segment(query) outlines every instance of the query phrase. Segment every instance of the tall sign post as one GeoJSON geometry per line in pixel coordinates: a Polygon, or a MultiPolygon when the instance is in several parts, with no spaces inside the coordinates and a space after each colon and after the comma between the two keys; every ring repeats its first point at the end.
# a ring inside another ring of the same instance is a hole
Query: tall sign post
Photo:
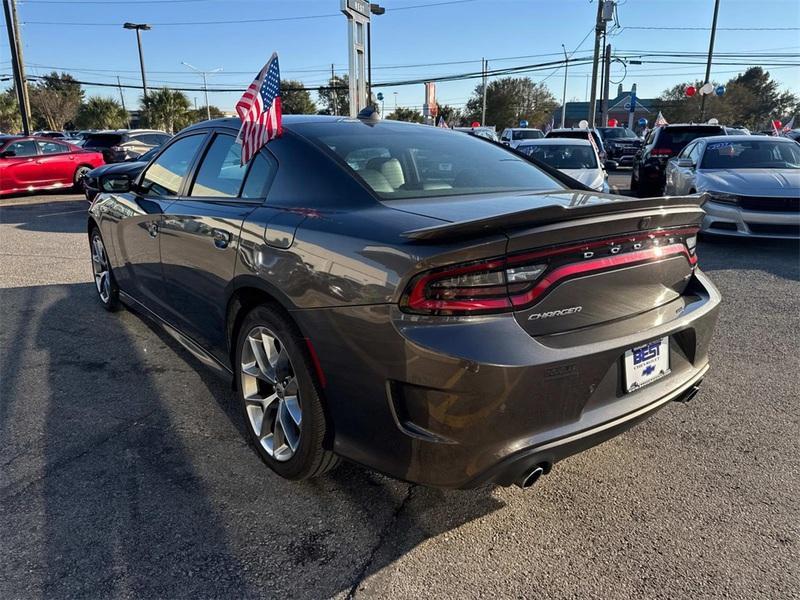
{"type": "Polygon", "coordinates": [[[438,107],[435,96],[436,94],[436,86],[435,82],[425,82],[425,101],[423,107],[423,115],[425,124],[431,125],[435,125],[435,120],[438,113],[438,107]]]}
{"type": "Polygon", "coordinates": [[[366,79],[366,59],[367,47],[366,32],[370,19],[370,3],[363,0],[341,0],[341,11],[347,16],[348,39],[349,87],[349,99],[350,117],[356,117],[360,111],[368,105],[366,79]]]}
{"type": "Polygon", "coordinates": [[[636,84],[633,84],[631,89],[629,110],[627,127],[632,130],[633,128],[634,115],[636,108],[636,84]]]}

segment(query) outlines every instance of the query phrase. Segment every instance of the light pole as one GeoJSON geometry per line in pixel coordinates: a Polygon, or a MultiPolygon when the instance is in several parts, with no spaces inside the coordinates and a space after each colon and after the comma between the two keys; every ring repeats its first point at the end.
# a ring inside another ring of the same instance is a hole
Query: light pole
{"type": "Polygon", "coordinates": [[[566,97],[567,89],[567,80],[568,62],[569,58],[566,52],[564,44],[562,44],[562,48],[564,52],[565,58],[565,65],[564,82],[562,100],[562,108],[561,123],[560,128],[565,128],[566,97]]]}
{"type": "MultiPolygon", "coordinates": [[[[367,91],[368,101],[370,104],[372,100],[371,87],[372,82],[371,69],[371,18],[367,23],[367,91]]],[[[385,12],[385,8],[376,3],[370,3],[370,13],[376,15],[383,15],[385,12]]]]}
{"type": "Polygon", "coordinates": [[[393,92],[394,96],[394,102],[395,114],[397,111],[398,106],[397,104],[397,100],[398,92],[395,91],[393,92]]]}
{"type": "MultiPolygon", "coordinates": [[[[708,83],[710,79],[710,74],[715,38],[720,0],[715,0],[711,32],[709,46],[707,65],[704,84],[708,83]]],[[[702,123],[705,119],[705,103],[707,94],[702,94],[700,114],[700,122],[702,123]]]]}
{"type": "Polygon", "coordinates": [[[207,116],[207,120],[211,120],[209,101],[208,95],[207,80],[207,76],[218,72],[222,71],[222,67],[217,68],[210,71],[203,71],[197,68],[186,62],[182,61],[183,65],[202,75],[203,81],[203,87],[204,91],[206,108],[207,116]]]}
{"type": "Polygon", "coordinates": [[[144,99],[147,100],[147,89],[143,56],[141,38],[141,30],[150,30],[151,26],[147,24],[138,24],[127,22],[123,24],[123,29],[136,30],[138,49],[142,79],[143,95],[144,99]]]}

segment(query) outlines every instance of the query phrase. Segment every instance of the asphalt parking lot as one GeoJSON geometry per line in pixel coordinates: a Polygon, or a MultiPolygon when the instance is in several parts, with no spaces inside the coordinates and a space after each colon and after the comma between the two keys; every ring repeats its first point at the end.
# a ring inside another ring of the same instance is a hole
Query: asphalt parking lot
{"type": "MultiPolygon", "coordinates": [[[[529,491],[512,488],[447,491],[403,484],[346,463],[320,480],[291,484],[270,473],[244,441],[243,427],[229,387],[154,326],[129,311],[109,315],[95,302],[85,231],[85,203],[76,196],[51,195],[0,201],[0,556],[0,598],[350,597],[379,598],[798,598],[800,561],[800,359],[800,247],[790,242],[706,241],[699,246],[700,264],[722,291],[724,302],[712,352],[712,369],[697,397],[687,405],[672,404],[627,434],[561,463],[529,491]]],[[[625,182],[629,170],[611,176],[625,182]]]]}

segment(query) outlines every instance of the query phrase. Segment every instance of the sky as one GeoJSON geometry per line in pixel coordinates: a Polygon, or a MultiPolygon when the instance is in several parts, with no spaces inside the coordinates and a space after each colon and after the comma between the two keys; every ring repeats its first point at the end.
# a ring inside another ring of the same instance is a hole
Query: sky
{"type": "MultiPolygon", "coordinates": [[[[283,78],[297,79],[309,86],[323,84],[329,76],[332,62],[337,75],[347,73],[347,28],[337,0],[17,0],[27,75],[41,75],[57,69],[85,81],[131,84],[141,85],[135,33],[120,26],[126,21],[152,24],[152,30],[142,33],[148,86],[201,87],[201,78],[182,64],[182,60],[204,70],[223,69],[209,78],[209,85],[245,89],[273,51],[278,51],[283,78]],[[245,21],[237,24],[196,24],[203,21],[245,21]],[[257,23],[255,19],[308,18],[257,23]]],[[[423,84],[392,86],[396,81],[478,71],[482,57],[489,59],[489,69],[535,64],[563,58],[562,44],[575,59],[591,56],[597,0],[382,0],[387,13],[372,18],[373,91],[384,93],[387,113],[396,104],[420,109],[425,97],[423,84]]],[[[714,0],[618,0],[618,26],[608,39],[616,51],[630,53],[655,52],[707,52],[714,0]]],[[[764,52],[800,54],[800,2],[796,0],[721,0],[715,53],[755,54],[764,52]]],[[[611,71],[613,98],[620,80],[626,90],[636,82],[639,97],[653,97],[677,83],[704,78],[705,64],[671,64],[667,62],[624,66],[615,64],[611,71]]],[[[800,95],[800,67],[764,63],[799,62],[797,58],[746,57],[748,65],[763,65],[784,88],[800,95]]],[[[478,81],[474,79],[437,83],[437,101],[462,108],[478,81]]],[[[567,100],[586,100],[591,65],[572,65],[568,71],[567,100]]],[[[563,67],[524,74],[536,81],[543,81],[560,101],[564,79],[563,67]]],[[[716,64],[712,67],[712,80],[725,81],[748,66],[716,64]]],[[[241,93],[210,92],[210,103],[230,111],[241,93]]],[[[0,78],[11,73],[6,30],[2,27],[0,46],[0,78]]],[[[119,97],[118,89],[85,85],[86,94],[119,97]]],[[[124,90],[127,108],[136,108],[142,90],[124,90]]],[[[203,92],[187,92],[191,101],[204,106],[203,92]]],[[[674,59],[651,57],[645,60],[669,61],[674,59]]],[[[716,63],[732,62],[721,57],[716,63]]]]}

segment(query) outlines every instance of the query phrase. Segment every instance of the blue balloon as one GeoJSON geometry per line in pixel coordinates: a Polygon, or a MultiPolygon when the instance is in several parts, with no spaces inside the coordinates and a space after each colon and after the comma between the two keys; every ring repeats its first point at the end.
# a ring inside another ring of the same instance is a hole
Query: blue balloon
{"type": "Polygon", "coordinates": [[[721,85],[720,85],[715,88],[715,94],[718,96],[722,96],[725,92],[725,86],[721,85]]]}
{"type": "Polygon", "coordinates": [[[643,117],[638,120],[638,124],[640,127],[644,127],[647,126],[648,122],[646,118],[643,117]]]}
{"type": "Polygon", "coordinates": [[[527,128],[528,126],[528,121],[526,120],[521,120],[519,124],[520,127],[523,128],[527,128]]]}

